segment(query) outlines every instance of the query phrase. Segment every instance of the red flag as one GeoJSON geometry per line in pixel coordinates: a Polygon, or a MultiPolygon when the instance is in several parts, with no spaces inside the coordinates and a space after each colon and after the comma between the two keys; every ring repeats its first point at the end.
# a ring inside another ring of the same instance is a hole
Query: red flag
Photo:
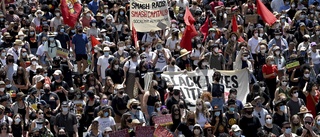
{"type": "Polygon", "coordinates": [[[204,36],[203,40],[201,41],[204,42],[205,41],[208,35],[209,31],[208,32],[209,28],[209,19],[207,16],[205,23],[200,27],[200,31],[204,36]]]}
{"type": "Polygon", "coordinates": [[[265,23],[269,24],[270,26],[273,25],[276,21],[277,20],[275,16],[270,12],[260,0],[258,0],[256,1],[257,5],[257,14],[259,14],[265,23]]]}
{"type": "Polygon", "coordinates": [[[70,27],[74,27],[77,22],[78,19],[82,9],[82,7],[78,1],[76,0],[61,0],[60,8],[65,25],[66,24],[70,26],[70,27]]]}
{"type": "Polygon", "coordinates": [[[133,22],[132,25],[132,38],[134,42],[134,44],[137,48],[137,43],[138,39],[137,36],[137,32],[135,28],[133,22]]]}
{"type": "Polygon", "coordinates": [[[180,42],[180,46],[181,48],[185,48],[186,50],[190,51],[192,50],[191,39],[197,35],[198,35],[198,33],[195,28],[194,24],[195,20],[190,11],[188,7],[186,7],[186,9],[184,17],[184,21],[186,25],[186,27],[181,40],[180,42]]]}
{"type": "MultiPolygon", "coordinates": [[[[97,45],[102,44],[93,35],[90,36],[91,40],[92,49],[97,45]]],[[[93,50],[92,50],[93,51],[93,50]]]]}
{"type": "MultiPolygon", "coordinates": [[[[239,33],[237,31],[238,27],[237,23],[237,19],[236,15],[234,15],[232,21],[232,32],[234,32],[239,33]]],[[[239,36],[238,40],[236,41],[241,42],[243,42],[245,40],[241,37],[243,36],[239,36]]]]}

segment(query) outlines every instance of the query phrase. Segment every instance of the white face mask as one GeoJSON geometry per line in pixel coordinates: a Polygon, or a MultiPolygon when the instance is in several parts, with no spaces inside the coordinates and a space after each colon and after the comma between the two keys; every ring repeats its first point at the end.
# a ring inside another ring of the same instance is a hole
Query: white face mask
{"type": "Polygon", "coordinates": [[[194,132],[194,134],[199,135],[200,133],[200,129],[195,129],[194,132]]]}
{"type": "Polygon", "coordinates": [[[176,27],[176,24],[171,24],[171,27],[174,28],[176,27]]]}
{"type": "Polygon", "coordinates": [[[259,33],[259,35],[261,38],[264,34],[265,33],[259,33]]]}
{"type": "Polygon", "coordinates": [[[310,76],[310,74],[304,74],[304,77],[309,78],[310,76]]]}
{"type": "Polygon", "coordinates": [[[159,113],[160,111],[160,107],[159,107],[157,108],[156,108],[159,113]]]}
{"type": "Polygon", "coordinates": [[[0,92],[3,92],[5,88],[0,88],[0,92]]]}
{"type": "Polygon", "coordinates": [[[96,25],[96,23],[92,23],[92,26],[95,27],[96,25]]]}
{"type": "Polygon", "coordinates": [[[268,124],[272,124],[272,119],[266,119],[266,123],[268,124]]]}
{"type": "Polygon", "coordinates": [[[119,50],[122,51],[124,50],[124,47],[119,47],[119,50]]]}
{"type": "Polygon", "coordinates": [[[104,12],[107,13],[108,13],[108,9],[105,9],[104,12]]]}
{"type": "Polygon", "coordinates": [[[37,65],[37,62],[36,61],[32,61],[32,65],[37,65]]]}
{"type": "Polygon", "coordinates": [[[287,84],[287,82],[282,82],[281,84],[284,86],[288,85],[287,84]]]}
{"type": "Polygon", "coordinates": [[[260,51],[262,52],[260,53],[265,53],[267,51],[264,49],[260,51]]]}
{"type": "Polygon", "coordinates": [[[294,93],[293,95],[294,97],[298,97],[299,95],[298,91],[297,93],[294,93]]]}
{"type": "Polygon", "coordinates": [[[232,37],[232,40],[235,41],[236,41],[236,37],[232,37]]]}
{"type": "Polygon", "coordinates": [[[320,120],[318,120],[317,123],[318,126],[320,126],[320,120]]]}
{"type": "Polygon", "coordinates": [[[153,50],[150,48],[149,47],[148,52],[151,52],[153,50]]]}
{"type": "Polygon", "coordinates": [[[181,28],[181,32],[184,32],[185,28],[181,28]]]}
{"type": "Polygon", "coordinates": [[[90,16],[92,14],[88,13],[87,12],[86,16],[90,16]]]}
{"type": "Polygon", "coordinates": [[[244,59],[245,61],[249,58],[247,57],[243,57],[243,61],[244,59]]]}
{"type": "Polygon", "coordinates": [[[197,44],[197,46],[199,49],[202,45],[201,44],[197,44]]]}
{"type": "Polygon", "coordinates": [[[6,88],[11,88],[11,86],[13,85],[10,84],[6,85],[6,88]]]}
{"type": "Polygon", "coordinates": [[[60,16],[60,13],[57,13],[54,15],[59,16],[60,16]]]}
{"type": "Polygon", "coordinates": [[[219,49],[220,48],[214,48],[214,52],[218,53],[219,49]]]}
{"type": "Polygon", "coordinates": [[[276,39],[279,39],[281,37],[279,36],[275,36],[276,39]]]}
{"type": "Polygon", "coordinates": [[[19,39],[22,40],[25,38],[22,36],[20,36],[19,39]]]}
{"type": "Polygon", "coordinates": [[[278,55],[280,54],[280,51],[276,51],[275,54],[278,55]]]}
{"type": "Polygon", "coordinates": [[[15,124],[19,124],[21,120],[20,118],[16,118],[15,120],[15,124]]]}
{"type": "Polygon", "coordinates": [[[119,65],[114,65],[114,68],[117,69],[119,68],[119,65]]]}
{"type": "Polygon", "coordinates": [[[254,36],[257,37],[258,37],[258,33],[254,33],[254,36]]]}
{"type": "Polygon", "coordinates": [[[6,56],[6,53],[2,52],[1,55],[2,56],[4,56],[2,57],[6,56]]]}
{"type": "Polygon", "coordinates": [[[179,46],[177,46],[177,50],[180,50],[181,47],[179,46]]]}

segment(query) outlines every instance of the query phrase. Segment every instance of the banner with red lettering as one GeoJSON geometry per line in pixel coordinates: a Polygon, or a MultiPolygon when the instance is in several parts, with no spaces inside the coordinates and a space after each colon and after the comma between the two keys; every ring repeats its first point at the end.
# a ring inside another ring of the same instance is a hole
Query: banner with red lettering
{"type": "Polygon", "coordinates": [[[130,5],[130,24],[132,24],[133,23],[135,28],[137,32],[148,32],[152,29],[156,30],[160,30],[164,28],[164,26],[170,26],[170,21],[168,8],[168,4],[166,0],[131,0],[130,5]],[[158,25],[161,24],[163,25],[158,25]]]}
{"type": "Polygon", "coordinates": [[[136,137],[153,137],[153,134],[155,130],[154,126],[137,126],[135,132],[136,137]]]}
{"type": "Polygon", "coordinates": [[[128,129],[122,129],[124,130],[120,130],[112,132],[109,134],[109,137],[129,137],[128,129]]]}
{"type": "Polygon", "coordinates": [[[170,132],[169,131],[169,130],[161,126],[158,126],[155,131],[154,133],[154,137],[174,137],[172,133],[170,132]]]}
{"type": "Polygon", "coordinates": [[[163,126],[169,125],[174,123],[173,122],[172,119],[171,114],[166,114],[168,115],[155,116],[154,119],[155,124],[163,126]]]}

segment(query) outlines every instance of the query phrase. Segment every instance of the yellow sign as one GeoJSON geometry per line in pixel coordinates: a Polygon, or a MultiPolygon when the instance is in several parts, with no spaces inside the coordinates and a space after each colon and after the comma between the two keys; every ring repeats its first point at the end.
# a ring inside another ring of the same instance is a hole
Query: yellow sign
{"type": "Polygon", "coordinates": [[[59,57],[67,58],[69,53],[69,51],[65,49],[61,48],[58,48],[56,54],[56,56],[61,56],[59,57]]]}

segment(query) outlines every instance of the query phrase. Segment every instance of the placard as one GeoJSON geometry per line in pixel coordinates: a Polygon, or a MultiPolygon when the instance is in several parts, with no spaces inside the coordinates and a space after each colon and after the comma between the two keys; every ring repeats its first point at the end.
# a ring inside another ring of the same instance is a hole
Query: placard
{"type": "Polygon", "coordinates": [[[245,15],[245,24],[248,24],[250,22],[251,23],[255,23],[253,24],[258,23],[258,15],[256,14],[247,14],[249,15],[245,15]]]}
{"type": "Polygon", "coordinates": [[[294,61],[286,64],[286,69],[290,70],[294,70],[292,69],[299,67],[300,65],[299,61],[294,61]]]}
{"type": "Polygon", "coordinates": [[[154,126],[137,126],[135,132],[136,137],[153,137],[153,134],[155,130],[154,126]]]}
{"type": "Polygon", "coordinates": [[[110,133],[109,132],[109,137],[129,137],[128,129],[124,129],[122,130],[114,131],[110,133]]]}
{"type": "Polygon", "coordinates": [[[173,137],[172,133],[171,133],[165,128],[161,126],[158,126],[155,131],[154,133],[154,137],[173,137]]]}
{"type": "Polygon", "coordinates": [[[171,114],[165,114],[167,115],[155,116],[154,119],[155,124],[159,125],[164,126],[168,125],[173,124],[171,114]]]}
{"type": "Polygon", "coordinates": [[[62,58],[67,58],[69,53],[70,52],[66,49],[61,48],[57,48],[56,55],[57,56],[64,57],[62,58]]]}

